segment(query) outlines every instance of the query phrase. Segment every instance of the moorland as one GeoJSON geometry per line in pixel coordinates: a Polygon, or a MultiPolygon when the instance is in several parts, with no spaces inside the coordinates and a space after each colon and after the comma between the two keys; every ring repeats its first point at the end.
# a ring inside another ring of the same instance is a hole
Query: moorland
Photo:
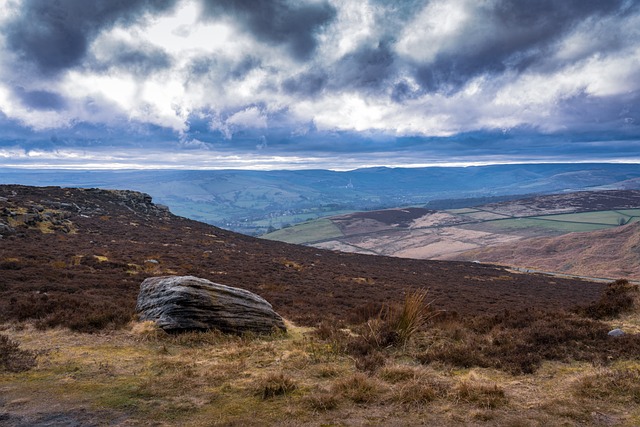
{"type": "Polygon", "coordinates": [[[637,287],[622,278],[610,284],[515,272],[496,265],[454,261],[432,261],[336,252],[249,237],[175,215],[145,194],[130,191],[4,185],[0,187],[0,377],[0,421],[8,425],[225,425],[637,425],[640,420],[640,319],[637,287]],[[139,285],[147,276],[188,275],[250,290],[266,298],[287,321],[287,334],[228,336],[215,331],[197,331],[173,336],[136,319],[134,308],[139,285]],[[607,332],[618,326],[626,335],[612,338],[607,332]]]}

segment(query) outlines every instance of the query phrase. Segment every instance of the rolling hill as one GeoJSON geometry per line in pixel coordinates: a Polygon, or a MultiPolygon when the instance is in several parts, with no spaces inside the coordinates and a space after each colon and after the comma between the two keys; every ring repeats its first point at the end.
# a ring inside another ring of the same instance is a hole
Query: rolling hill
{"type": "MultiPolygon", "coordinates": [[[[537,425],[637,425],[640,342],[637,287],[623,281],[610,284],[514,272],[498,266],[456,261],[432,261],[336,252],[249,237],[175,215],[143,193],[132,191],[0,185],[0,424],[12,427],[66,425],[314,426],[321,425],[521,425],[524,418],[537,425]],[[286,320],[287,333],[230,335],[213,330],[170,335],[133,315],[140,283],[148,276],[193,275],[256,292],[267,299],[286,320]],[[611,338],[608,333],[613,327],[625,329],[625,336],[611,338]]],[[[422,210],[365,215],[359,219],[410,224],[422,210]]]]}
{"type": "MultiPolygon", "coordinates": [[[[504,165],[469,167],[393,168],[376,167],[342,172],[327,170],[272,171],[214,170],[191,171],[187,170],[89,171],[0,169],[0,183],[31,185],[55,185],[69,187],[125,188],[149,193],[156,202],[169,206],[172,213],[249,235],[260,235],[272,230],[313,219],[360,211],[419,205],[424,205],[430,209],[446,209],[459,207],[460,199],[474,199],[474,205],[511,199],[521,194],[548,194],[583,190],[640,189],[640,166],[631,164],[533,164],[529,165],[504,165]]],[[[464,206],[471,204],[466,200],[464,206]]]]}
{"type": "MultiPolygon", "coordinates": [[[[632,225],[640,221],[640,190],[611,190],[606,191],[568,193],[532,197],[465,208],[438,210],[422,208],[402,208],[347,214],[308,222],[267,234],[265,238],[336,250],[421,259],[462,259],[470,261],[485,261],[517,266],[538,266],[545,271],[556,271],[600,277],[639,277],[637,252],[627,251],[624,245],[599,246],[599,240],[616,241],[602,236],[627,236],[623,230],[634,230],[632,225]],[[563,236],[548,241],[566,248],[575,237],[575,247],[583,247],[584,261],[572,262],[579,254],[530,253],[523,249],[542,245],[546,247],[556,245],[543,240],[530,241],[530,238],[563,236]],[[594,231],[593,237],[588,233],[574,233],[594,231]]],[[[631,249],[635,243],[627,243],[631,249]]]]}
{"type": "Polygon", "coordinates": [[[495,263],[531,269],[577,275],[613,278],[626,278],[640,280],[640,224],[635,222],[627,225],[590,232],[573,233],[557,237],[529,239],[509,244],[503,244],[465,252],[454,257],[459,260],[477,260],[481,262],[495,263]]]}
{"type": "Polygon", "coordinates": [[[85,329],[111,322],[117,324],[128,321],[133,313],[138,287],[143,278],[152,275],[193,275],[256,292],[271,302],[276,310],[290,320],[308,325],[331,319],[345,321],[364,307],[402,301],[407,292],[427,287],[435,307],[452,312],[466,313],[529,307],[559,307],[592,301],[603,290],[603,285],[573,280],[552,280],[543,276],[515,274],[499,267],[465,262],[431,261],[342,253],[254,238],[176,216],[152,203],[150,196],[137,192],[49,187],[2,186],[0,190],[0,220],[5,231],[0,243],[0,320],[32,318],[49,325],[63,324],[85,329]]]}

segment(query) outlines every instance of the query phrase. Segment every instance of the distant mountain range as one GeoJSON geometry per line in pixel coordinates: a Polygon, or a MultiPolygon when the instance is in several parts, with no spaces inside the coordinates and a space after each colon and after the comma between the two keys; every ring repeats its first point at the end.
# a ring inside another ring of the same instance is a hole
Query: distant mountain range
{"type": "Polygon", "coordinates": [[[89,171],[0,169],[0,184],[50,185],[74,187],[126,188],[151,194],[156,202],[169,206],[173,213],[231,230],[253,235],[258,235],[290,225],[317,218],[354,212],[408,206],[421,206],[430,209],[454,208],[511,199],[518,195],[568,192],[581,190],[626,189],[640,189],[640,165],[630,164],[535,164],[531,165],[506,165],[471,167],[391,168],[372,168],[341,172],[325,170],[277,171],[255,171],[233,170],[207,171],[146,170],[138,171],[89,171]]]}

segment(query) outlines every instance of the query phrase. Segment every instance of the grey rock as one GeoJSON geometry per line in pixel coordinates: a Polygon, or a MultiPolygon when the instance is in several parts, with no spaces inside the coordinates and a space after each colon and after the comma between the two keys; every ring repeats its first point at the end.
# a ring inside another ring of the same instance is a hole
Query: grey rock
{"type": "Polygon", "coordinates": [[[167,276],[148,278],[142,282],[136,308],[141,321],[152,320],[163,330],[171,332],[217,329],[227,333],[241,333],[245,332],[268,333],[278,330],[287,331],[283,320],[262,297],[245,290],[215,283],[208,280],[191,276],[167,276]]]}
{"type": "Polygon", "coordinates": [[[7,224],[0,222],[0,236],[5,235],[11,235],[15,234],[15,229],[14,229],[10,226],[7,224]]]}
{"type": "Polygon", "coordinates": [[[619,337],[625,335],[625,332],[618,328],[617,328],[608,332],[608,336],[617,337],[619,337]]]}

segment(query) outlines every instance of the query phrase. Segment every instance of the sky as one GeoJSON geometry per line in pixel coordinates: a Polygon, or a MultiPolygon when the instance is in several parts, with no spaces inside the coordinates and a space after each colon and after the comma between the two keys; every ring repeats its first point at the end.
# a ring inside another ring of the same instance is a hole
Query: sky
{"type": "Polygon", "coordinates": [[[308,168],[347,169],[372,166],[468,165],[555,162],[640,162],[640,1],[632,0],[295,0],[0,0],[0,167],[59,168],[303,169],[308,168]]]}

